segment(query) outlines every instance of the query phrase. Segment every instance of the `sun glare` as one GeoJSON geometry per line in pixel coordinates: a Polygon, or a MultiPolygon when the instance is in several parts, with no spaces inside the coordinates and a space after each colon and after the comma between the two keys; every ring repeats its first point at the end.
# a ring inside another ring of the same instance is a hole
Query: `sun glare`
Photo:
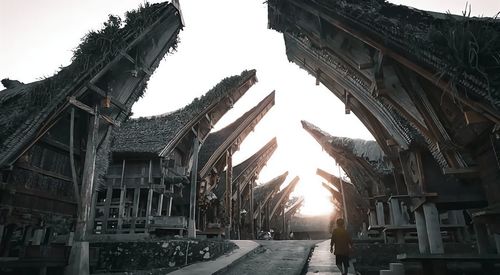
{"type": "Polygon", "coordinates": [[[331,214],[334,210],[334,206],[331,201],[331,195],[328,190],[322,187],[321,180],[318,176],[303,175],[299,175],[301,178],[301,180],[292,194],[292,196],[303,196],[304,200],[303,205],[300,210],[300,214],[310,216],[318,216],[331,214]]]}

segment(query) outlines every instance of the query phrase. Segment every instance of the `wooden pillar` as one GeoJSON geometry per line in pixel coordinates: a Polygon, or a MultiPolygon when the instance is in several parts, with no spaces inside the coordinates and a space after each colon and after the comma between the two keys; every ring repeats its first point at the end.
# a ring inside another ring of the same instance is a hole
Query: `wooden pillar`
{"type": "Polygon", "coordinates": [[[226,184],[225,199],[225,205],[226,225],[226,238],[230,239],[231,228],[232,218],[232,174],[233,170],[232,163],[232,153],[231,149],[229,149],[226,154],[226,162],[227,166],[226,173],[226,181],[225,186],[226,184]]]}
{"type": "Polygon", "coordinates": [[[440,254],[444,253],[444,248],[442,239],[441,234],[439,218],[439,214],[435,204],[430,202],[427,202],[422,205],[424,213],[427,231],[429,242],[430,254],[440,254]]]}
{"type": "Polygon", "coordinates": [[[500,254],[500,234],[493,234],[494,239],[495,243],[496,250],[497,254],[500,254]]]}
{"type": "Polygon", "coordinates": [[[80,211],[77,216],[77,221],[75,233],[75,241],[85,241],[88,239],[89,231],[89,222],[92,205],[92,196],[94,188],[95,170],[96,156],[98,137],[99,123],[98,109],[96,105],[95,110],[95,114],[90,121],[88,129],[88,133],[82,180],[81,197],[81,206],[80,211]]]}
{"type": "Polygon", "coordinates": [[[384,207],[382,202],[377,201],[376,204],[376,211],[377,221],[377,225],[381,226],[385,225],[385,218],[384,211],[384,207]]]}
{"type": "Polygon", "coordinates": [[[282,212],[282,239],[285,240],[287,239],[286,221],[285,209],[285,205],[283,203],[282,212]]]}
{"type": "Polygon", "coordinates": [[[236,185],[237,192],[236,193],[237,197],[236,198],[237,207],[236,212],[236,218],[235,216],[236,224],[236,229],[237,239],[240,240],[241,238],[241,186],[239,182],[237,182],[236,185]]]}
{"type": "Polygon", "coordinates": [[[427,231],[425,219],[425,216],[422,208],[419,208],[414,211],[417,233],[419,248],[419,250],[421,254],[425,254],[430,252],[428,234],[427,236],[427,231]]]}
{"type": "Polygon", "coordinates": [[[196,238],[196,208],[197,186],[198,162],[198,154],[200,145],[200,141],[199,141],[197,136],[195,136],[193,142],[193,153],[191,171],[191,176],[190,199],[190,208],[188,226],[188,237],[192,238],[196,238]]]}
{"type": "Polygon", "coordinates": [[[399,200],[395,198],[391,198],[389,201],[389,205],[392,210],[393,222],[394,225],[398,225],[398,226],[403,224],[403,222],[401,210],[399,202],[399,200]]]}
{"type": "Polygon", "coordinates": [[[368,214],[369,222],[369,226],[376,226],[377,224],[377,219],[375,211],[371,208],[370,207],[368,214]]]}
{"type": "Polygon", "coordinates": [[[106,188],[106,196],[104,206],[103,228],[104,233],[109,233],[108,230],[108,221],[110,209],[111,201],[112,197],[113,189],[112,185],[106,188]]]}
{"type": "Polygon", "coordinates": [[[45,234],[45,229],[41,228],[43,229],[36,229],[34,232],[32,241],[32,245],[41,245],[42,242],[45,234]]]}
{"type": "MultiPolygon", "coordinates": [[[[163,190],[159,195],[158,200],[157,208],[157,212],[156,215],[158,216],[162,216],[162,212],[164,195],[163,191],[166,190],[164,189],[163,190]]],[[[161,157],[159,161],[160,173],[160,185],[165,189],[165,185],[163,173],[163,160],[161,157]]]]}
{"type": "Polygon", "coordinates": [[[488,254],[490,250],[490,248],[488,232],[486,224],[482,223],[477,223],[479,222],[474,221],[474,228],[476,236],[476,240],[479,254],[488,254]]]}
{"type": "Polygon", "coordinates": [[[152,182],[153,184],[152,175],[152,160],[149,161],[148,180],[148,185],[149,185],[147,202],[146,209],[146,224],[145,222],[146,229],[148,232],[151,219],[150,220],[153,199],[153,195],[152,182]]]}
{"type": "Polygon", "coordinates": [[[249,210],[250,210],[249,213],[250,220],[251,238],[249,239],[254,239],[255,237],[255,233],[254,214],[254,192],[253,188],[254,180],[252,179],[249,184],[250,184],[249,188],[250,188],[249,210]]]}
{"type": "Polygon", "coordinates": [[[132,208],[133,206],[132,214],[131,225],[130,229],[131,227],[130,233],[134,233],[136,226],[136,221],[138,216],[138,212],[140,199],[140,195],[141,189],[140,187],[136,187],[134,190],[134,198],[132,208]]]}
{"type": "Polygon", "coordinates": [[[123,226],[123,220],[125,208],[125,204],[126,188],[124,184],[124,180],[125,166],[126,163],[125,158],[122,162],[122,169],[120,183],[120,195],[119,208],[118,223],[117,225],[118,231],[120,234],[123,226]]]}
{"type": "Polygon", "coordinates": [[[259,202],[258,205],[258,213],[257,220],[258,230],[257,235],[261,232],[259,231],[263,231],[262,224],[262,209],[261,202],[259,202]]]}
{"type": "Polygon", "coordinates": [[[266,202],[265,209],[265,225],[266,231],[270,231],[271,227],[270,229],[270,206],[269,202],[270,201],[266,202]]]}
{"type": "MultiPolygon", "coordinates": [[[[4,233],[5,225],[0,225],[0,248],[2,245],[3,237],[4,233]]],[[[0,255],[1,257],[1,253],[0,255]]]]}

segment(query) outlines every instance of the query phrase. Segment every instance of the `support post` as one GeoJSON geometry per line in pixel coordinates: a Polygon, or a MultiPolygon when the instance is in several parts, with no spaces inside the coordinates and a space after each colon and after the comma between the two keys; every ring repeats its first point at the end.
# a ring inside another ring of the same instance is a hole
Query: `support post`
{"type": "Polygon", "coordinates": [[[108,233],[108,228],[107,226],[110,209],[112,196],[113,189],[112,186],[108,186],[106,189],[106,194],[104,206],[103,228],[104,233],[108,233]]]}
{"type": "Polygon", "coordinates": [[[94,189],[96,155],[98,139],[99,123],[99,116],[98,107],[94,106],[94,113],[89,122],[88,133],[82,179],[81,198],[81,206],[78,212],[75,234],[75,242],[71,250],[67,267],[64,274],[71,275],[87,275],[90,273],[89,266],[89,246],[88,239],[90,224],[92,201],[93,203],[92,197],[94,189]]]}
{"type": "Polygon", "coordinates": [[[258,204],[258,215],[257,217],[258,221],[257,219],[258,230],[257,235],[261,232],[259,231],[263,231],[262,224],[262,206],[260,201],[258,204]]]}
{"type": "Polygon", "coordinates": [[[285,209],[285,205],[283,205],[282,212],[282,239],[285,240],[287,239],[286,226],[286,220],[285,209]]]}
{"type": "Polygon", "coordinates": [[[370,208],[368,214],[369,222],[369,226],[376,226],[377,224],[377,220],[376,213],[372,210],[374,209],[370,208]]]}
{"type": "Polygon", "coordinates": [[[235,221],[236,221],[236,237],[239,241],[241,238],[241,186],[239,182],[237,182],[236,185],[237,192],[236,193],[237,197],[236,199],[237,205],[235,221]]]}
{"type": "Polygon", "coordinates": [[[500,254],[500,234],[493,234],[494,236],[495,245],[496,249],[496,253],[499,254],[500,254]]]}
{"type": "Polygon", "coordinates": [[[399,225],[403,224],[402,219],[403,221],[402,216],[401,209],[400,207],[399,200],[395,198],[391,198],[389,202],[392,210],[393,221],[394,225],[399,225]]]}
{"type": "Polygon", "coordinates": [[[197,186],[198,164],[198,155],[199,151],[200,143],[197,136],[195,136],[193,142],[193,155],[192,160],[193,162],[191,168],[191,176],[190,199],[190,210],[189,214],[188,233],[188,237],[192,238],[196,238],[196,208],[197,186]]]}
{"type": "Polygon", "coordinates": [[[430,202],[427,202],[422,205],[425,217],[427,232],[429,242],[430,254],[440,254],[444,253],[444,248],[442,239],[441,234],[439,218],[439,214],[435,204],[430,202]]]}
{"type": "Polygon", "coordinates": [[[270,226],[270,206],[269,202],[270,201],[266,202],[265,211],[265,221],[266,231],[270,231],[271,227],[270,226]]]}
{"type": "Polygon", "coordinates": [[[420,253],[423,254],[429,253],[430,250],[429,245],[429,239],[427,233],[426,223],[425,220],[425,216],[422,208],[419,208],[414,211],[417,233],[419,249],[420,253]]]}
{"type": "Polygon", "coordinates": [[[250,184],[249,188],[250,188],[249,210],[250,210],[249,212],[251,232],[251,239],[255,239],[255,233],[254,214],[254,192],[253,188],[254,180],[252,179],[249,184],[250,184]]]}
{"type": "Polygon", "coordinates": [[[126,163],[125,158],[122,162],[122,169],[120,183],[120,193],[119,210],[118,221],[117,225],[118,229],[118,233],[122,233],[121,231],[123,227],[123,220],[125,208],[125,201],[126,189],[124,185],[124,181],[125,165],[126,163]]]}
{"type": "MultiPolygon", "coordinates": [[[[348,214],[347,209],[348,207],[346,203],[343,180],[341,179],[340,166],[341,165],[338,165],[339,173],[339,178],[341,190],[340,190],[342,195],[343,211],[344,220],[345,224],[345,228],[348,228],[349,223],[348,218],[348,214]]],[[[347,98],[346,97],[346,107],[348,103],[347,98]]],[[[347,93],[346,94],[347,96],[347,93]]]]}
{"type": "Polygon", "coordinates": [[[132,234],[135,230],[136,226],[136,221],[138,216],[139,202],[140,198],[140,194],[141,188],[137,187],[134,190],[134,195],[132,215],[132,220],[131,218],[132,223],[130,228],[131,228],[130,234],[131,232],[132,234]]]}
{"type": "Polygon", "coordinates": [[[488,234],[487,227],[484,223],[479,223],[476,221],[474,221],[474,229],[476,234],[476,238],[478,250],[479,255],[480,254],[488,254],[490,249],[489,238],[488,234]]]}
{"type": "Polygon", "coordinates": [[[380,226],[386,225],[385,224],[384,208],[383,203],[378,201],[377,203],[376,201],[376,206],[377,224],[380,226]]]}
{"type": "Polygon", "coordinates": [[[231,234],[232,214],[232,174],[233,170],[232,163],[232,153],[231,149],[229,149],[226,154],[226,162],[227,166],[226,173],[226,179],[225,186],[226,184],[225,199],[225,205],[226,225],[226,238],[229,239],[231,238],[231,234]]]}

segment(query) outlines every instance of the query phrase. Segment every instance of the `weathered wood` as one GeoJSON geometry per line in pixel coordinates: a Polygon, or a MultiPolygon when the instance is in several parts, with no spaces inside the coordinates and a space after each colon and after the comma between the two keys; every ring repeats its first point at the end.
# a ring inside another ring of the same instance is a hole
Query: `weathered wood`
{"type": "Polygon", "coordinates": [[[99,114],[90,107],[87,105],[81,102],[74,97],[68,97],[68,102],[74,106],[80,109],[85,111],[90,114],[94,116],[96,115],[112,125],[117,126],[119,127],[121,123],[108,116],[99,114]]]}
{"type": "Polygon", "coordinates": [[[70,122],[70,130],[69,151],[69,155],[71,170],[75,199],[77,203],[78,214],[80,212],[81,204],[80,193],[77,176],[74,158],[74,131],[75,113],[75,109],[71,107],[70,122]]]}
{"type": "Polygon", "coordinates": [[[241,194],[240,183],[238,182],[236,183],[237,195],[236,200],[237,204],[236,215],[235,219],[236,221],[237,239],[239,240],[241,236],[241,204],[242,206],[241,199],[241,194]]]}
{"type": "Polygon", "coordinates": [[[140,188],[135,188],[134,191],[134,197],[133,204],[132,217],[131,222],[132,220],[131,229],[131,233],[134,232],[134,231],[136,227],[136,221],[138,217],[138,213],[140,196],[140,188]]]}
{"type": "Polygon", "coordinates": [[[485,117],[478,113],[473,111],[465,111],[464,114],[465,119],[467,127],[469,125],[485,122],[487,122],[487,120],[485,117]]]}
{"type": "Polygon", "coordinates": [[[190,198],[189,202],[190,206],[188,226],[188,237],[195,238],[196,236],[196,209],[197,187],[198,163],[198,157],[200,145],[200,141],[198,135],[198,131],[193,140],[193,153],[192,158],[191,175],[190,198]]]}
{"type": "Polygon", "coordinates": [[[249,211],[249,215],[248,215],[250,219],[251,239],[254,239],[255,237],[255,233],[254,214],[253,216],[254,210],[254,189],[253,191],[254,180],[251,180],[250,183],[250,187],[249,185],[250,191],[249,211]]]}
{"type": "Polygon", "coordinates": [[[106,194],[104,206],[104,212],[103,223],[102,227],[104,232],[107,232],[107,228],[108,228],[107,224],[109,216],[110,209],[112,197],[113,189],[110,185],[106,189],[106,194]]]}
{"type": "Polygon", "coordinates": [[[232,188],[232,174],[233,170],[232,161],[232,151],[233,150],[229,149],[226,154],[226,162],[227,166],[226,171],[226,179],[225,186],[226,184],[225,199],[225,204],[226,226],[226,236],[229,240],[230,235],[232,220],[232,193],[233,195],[232,188]]]}
{"type": "Polygon", "coordinates": [[[118,230],[121,230],[123,226],[123,220],[125,208],[125,201],[126,189],[124,185],[124,178],[126,161],[124,158],[122,161],[122,167],[120,183],[120,194],[119,209],[119,213],[117,226],[118,230]]]}
{"type": "Polygon", "coordinates": [[[88,134],[85,159],[83,171],[81,194],[81,209],[77,216],[77,221],[75,233],[75,241],[86,241],[90,232],[89,222],[92,205],[92,196],[94,187],[97,144],[97,139],[99,128],[98,106],[95,106],[93,111],[95,115],[91,117],[88,129],[88,134]]]}
{"type": "Polygon", "coordinates": [[[17,162],[16,167],[26,170],[34,172],[39,174],[57,179],[68,182],[73,183],[73,182],[72,178],[50,171],[46,170],[33,166],[21,163],[18,163],[17,162]]]}
{"type": "Polygon", "coordinates": [[[95,92],[100,95],[100,96],[105,98],[109,98],[112,104],[116,106],[120,109],[125,112],[128,112],[128,108],[110,95],[108,94],[110,94],[94,84],[90,83],[88,83],[87,86],[90,90],[95,92]]]}
{"type": "Polygon", "coordinates": [[[456,175],[465,174],[479,174],[479,170],[478,167],[474,167],[458,168],[454,168],[444,167],[446,168],[442,168],[442,170],[443,174],[448,175],[452,175],[452,174],[456,175]]]}

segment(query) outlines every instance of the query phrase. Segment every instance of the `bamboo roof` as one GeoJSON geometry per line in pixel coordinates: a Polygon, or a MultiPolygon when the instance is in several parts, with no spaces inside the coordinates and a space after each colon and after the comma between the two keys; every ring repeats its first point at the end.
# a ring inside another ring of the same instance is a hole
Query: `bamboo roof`
{"type": "MultiPolygon", "coordinates": [[[[237,165],[233,167],[233,175],[232,190],[235,191],[236,189],[236,184],[242,184],[241,180],[249,180],[253,176],[257,176],[277,148],[277,141],[275,137],[250,157],[244,161],[237,165]],[[255,175],[250,175],[249,174],[250,178],[245,177],[244,175],[254,171],[255,175]]],[[[225,192],[226,173],[224,171],[219,179],[219,183],[213,192],[219,198],[221,198],[225,192]]]]}
{"type": "Polygon", "coordinates": [[[498,18],[471,17],[470,15],[460,16],[442,14],[420,10],[405,6],[392,4],[384,0],[369,1],[365,0],[354,0],[340,1],[318,0],[311,1],[297,0],[272,0],[267,2],[269,11],[268,15],[269,27],[281,32],[296,33],[306,33],[307,29],[301,27],[297,13],[308,13],[328,22],[332,22],[338,27],[347,31],[353,36],[362,38],[366,43],[393,50],[395,54],[389,53],[391,57],[402,56],[434,74],[450,79],[450,83],[457,96],[465,97],[475,95],[470,100],[486,102],[498,110],[500,103],[500,22],[498,18]]]}
{"type": "MultiPolygon", "coordinates": [[[[255,78],[255,70],[244,71],[239,75],[232,76],[224,79],[222,81],[200,98],[195,99],[185,107],[170,113],[151,117],[144,117],[128,120],[115,132],[111,150],[114,154],[147,153],[157,155],[166,155],[165,150],[167,148],[173,149],[180,136],[182,135],[181,131],[186,132],[191,131],[191,127],[186,126],[193,125],[207,114],[211,110],[220,104],[226,105],[239,99],[243,94],[233,95],[241,91],[240,87],[244,85],[250,79],[255,78]]],[[[225,107],[225,111],[229,109],[230,105],[225,107]]],[[[212,123],[215,123],[214,118],[212,118],[212,123]]]]}
{"type": "Polygon", "coordinates": [[[265,98],[254,107],[245,113],[239,118],[224,128],[216,132],[212,133],[207,137],[202,146],[199,153],[199,171],[201,177],[204,177],[221,158],[223,158],[221,165],[223,167],[213,167],[222,170],[225,165],[225,160],[224,156],[226,152],[231,146],[237,150],[239,146],[265,115],[274,104],[275,93],[273,92],[265,98]]]}
{"type": "MultiPolygon", "coordinates": [[[[11,160],[40,132],[41,128],[56,111],[68,105],[67,98],[75,95],[108,64],[122,53],[131,44],[150,31],[153,25],[170,16],[177,17],[177,29],[173,35],[173,42],[168,45],[167,50],[176,49],[177,35],[182,27],[179,16],[179,10],[171,4],[166,2],[155,4],[145,4],[136,10],[128,12],[123,22],[118,16],[110,16],[102,30],[88,33],[74,52],[71,64],[60,69],[58,73],[42,80],[26,84],[16,81],[4,79],[2,82],[7,89],[0,91],[0,150],[0,166],[8,165],[11,160]]],[[[116,120],[121,121],[127,117],[133,104],[145,91],[148,76],[142,84],[135,89],[124,105],[125,109],[116,120]]],[[[156,69],[157,63],[147,70],[152,73],[156,69]]],[[[160,58],[167,52],[163,52],[160,58]]]]}
{"type": "Polygon", "coordinates": [[[284,182],[286,179],[288,175],[288,171],[286,171],[286,172],[264,183],[260,184],[255,187],[254,188],[254,199],[256,203],[261,202],[268,196],[273,192],[278,192],[280,188],[280,187],[284,182]]]}

